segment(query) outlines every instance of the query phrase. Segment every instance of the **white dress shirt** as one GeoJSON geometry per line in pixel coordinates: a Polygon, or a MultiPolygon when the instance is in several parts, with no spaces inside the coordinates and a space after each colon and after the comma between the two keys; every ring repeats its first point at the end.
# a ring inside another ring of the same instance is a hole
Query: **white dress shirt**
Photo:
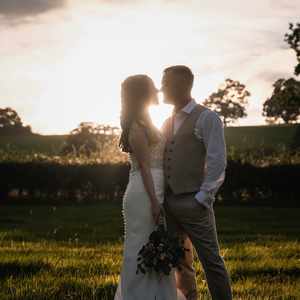
{"type": "MultiPolygon", "coordinates": [[[[196,200],[207,208],[212,207],[213,203],[215,200],[215,194],[224,181],[225,177],[225,169],[227,164],[226,153],[226,147],[224,135],[223,123],[218,114],[210,109],[207,109],[201,113],[195,125],[194,133],[198,139],[202,139],[206,148],[204,179],[195,196],[196,200]]],[[[173,135],[175,134],[186,118],[192,111],[197,104],[193,98],[189,103],[174,115],[173,135]]]]}

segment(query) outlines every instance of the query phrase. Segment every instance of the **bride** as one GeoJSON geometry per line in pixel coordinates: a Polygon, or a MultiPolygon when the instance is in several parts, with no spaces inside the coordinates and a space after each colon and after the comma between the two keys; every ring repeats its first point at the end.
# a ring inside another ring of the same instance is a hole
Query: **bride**
{"type": "Polygon", "coordinates": [[[164,197],[163,155],[164,151],[165,141],[161,133],[152,123],[148,110],[149,106],[153,104],[158,104],[157,90],[151,78],[145,75],[136,75],[128,77],[122,84],[121,89],[122,108],[121,113],[121,122],[122,132],[120,140],[120,145],[123,151],[129,153],[129,159],[131,167],[129,175],[129,181],[123,199],[123,213],[125,232],[125,236],[123,254],[123,261],[120,278],[114,300],[185,300],[184,295],[176,288],[175,271],[174,268],[169,275],[165,275],[160,279],[154,274],[136,274],[137,264],[137,255],[142,246],[148,242],[149,235],[155,228],[161,215],[161,207],[164,197]]]}

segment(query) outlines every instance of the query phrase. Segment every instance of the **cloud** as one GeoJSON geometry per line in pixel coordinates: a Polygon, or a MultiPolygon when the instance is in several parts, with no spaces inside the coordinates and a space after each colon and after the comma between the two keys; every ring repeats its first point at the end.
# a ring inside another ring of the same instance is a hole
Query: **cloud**
{"type": "Polygon", "coordinates": [[[271,0],[270,2],[270,6],[276,9],[279,9],[285,11],[283,12],[288,12],[290,15],[292,11],[293,13],[295,9],[299,8],[299,2],[298,4],[295,0],[294,2],[289,0],[271,0]]]}
{"type": "Polygon", "coordinates": [[[18,19],[26,17],[30,17],[38,15],[49,11],[50,10],[60,8],[64,6],[67,0],[0,0],[0,16],[7,18],[14,19],[18,19]]]}

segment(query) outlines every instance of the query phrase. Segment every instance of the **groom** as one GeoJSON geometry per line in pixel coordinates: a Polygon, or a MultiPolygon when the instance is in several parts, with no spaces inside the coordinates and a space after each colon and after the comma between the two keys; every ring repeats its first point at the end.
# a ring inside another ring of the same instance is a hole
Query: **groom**
{"type": "Polygon", "coordinates": [[[165,209],[168,228],[171,232],[179,234],[184,238],[186,247],[191,250],[187,253],[181,271],[176,270],[178,286],[188,300],[196,300],[197,296],[195,271],[193,267],[193,260],[192,243],[195,248],[205,273],[210,294],[214,300],[231,300],[232,296],[229,277],[223,260],[220,255],[216,229],[213,205],[215,194],[225,178],[226,158],[226,150],[224,138],[223,124],[217,113],[198,103],[190,96],[194,78],[190,68],[179,65],[170,67],[164,70],[162,81],[162,91],[165,103],[174,105],[173,115],[165,121],[162,130],[167,139],[164,157],[165,191],[164,209],[165,209]]]}

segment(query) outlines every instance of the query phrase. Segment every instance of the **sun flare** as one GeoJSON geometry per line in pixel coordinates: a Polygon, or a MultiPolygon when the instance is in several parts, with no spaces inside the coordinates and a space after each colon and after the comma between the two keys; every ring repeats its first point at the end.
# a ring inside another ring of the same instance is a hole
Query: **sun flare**
{"type": "MultiPolygon", "coordinates": [[[[154,45],[149,42],[145,45],[139,41],[132,40],[132,43],[123,43],[117,38],[122,34],[115,32],[121,28],[111,28],[109,34],[102,29],[106,21],[94,19],[86,23],[82,23],[81,34],[75,45],[67,51],[65,56],[61,63],[61,71],[57,74],[55,86],[57,91],[51,89],[45,91],[43,97],[50,99],[59,99],[59,105],[60,111],[57,115],[57,127],[61,127],[61,131],[68,131],[77,126],[79,121],[89,121],[93,122],[118,125],[119,123],[120,105],[120,86],[122,81],[129,75],[141,73],[147,74],[152,77],[158,88],[160,85],[160,78],[163,67],[159,62],[159,54],[154,45]],[[99,39],[94,37],[99,35],[99,39]]],[[[150,113],[156,126],[160,127],[170,112],[170,106],[163,104],[160,98],[161,105],[150,108],[150,113]]],[[[141,33],[146,28],[139,28],[141,33]]],[[[125,27],[123,33],[127,32],[125,27]]]]}

